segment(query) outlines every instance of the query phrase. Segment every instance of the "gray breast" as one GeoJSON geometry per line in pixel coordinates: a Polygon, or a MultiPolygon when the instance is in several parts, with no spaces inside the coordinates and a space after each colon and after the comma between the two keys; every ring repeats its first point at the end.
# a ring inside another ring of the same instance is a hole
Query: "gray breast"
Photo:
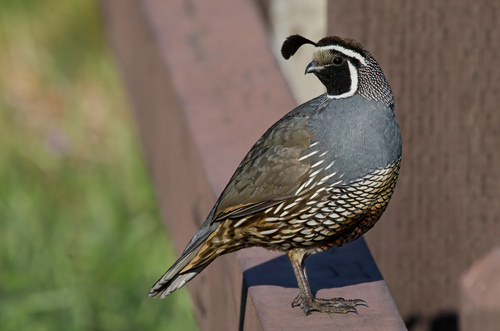
{"type": "Polygon", "coordinates": [[[370,100],[360,95],[344,99],[332,99],[325,102],[325,106],[320,108],[312,115],[310,123],[314,136],[311,149],[319,150],[312,157],[311,162],[323,160],[323,167],[331,165],[330,170],[337,172],[328,182],[334,182],[340,179],[345,183],[355,180],[377,169],[385,168],[401,157],[401,139],[399,126],[393,111],[382,103],[370,100]]]}

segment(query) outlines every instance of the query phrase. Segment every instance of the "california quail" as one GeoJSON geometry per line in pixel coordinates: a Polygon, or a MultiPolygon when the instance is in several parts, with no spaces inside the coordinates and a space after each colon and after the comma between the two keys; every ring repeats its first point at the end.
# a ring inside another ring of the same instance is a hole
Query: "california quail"
{"type": "Polygon", "coordinates": [[[358,238],[372,227],[384,211],[391,197],[398,177],[402,150],[399,126],[394,114],[394,101],[390,87],[379,65],[361,44],[351,39],[336,37],[326,37],[315,43],[299,35],[292,35],[282,45],[282,56],[288,60],[303,43],[315,45],[312,62],[306,68],[306,73],[314,73],[326,87],[327,92],[295,108],[276,123],[258,140],[240,164],[200,229],[190,241],[181,256],[150,290],[149,296],[163,298],[184,285],[199,273],[218,256],[251,246],[258,246],[286,252],[291,262],[301,292],[292,302],[292,306],[301,306],[307,315],[312,311],[340,313],[355,312],[357,305],[367,305],[363,300],[317,299],[312,296],[305,271],[305,259],[311,255],[328,249],[333,246],[340,246],[358,238]]]}

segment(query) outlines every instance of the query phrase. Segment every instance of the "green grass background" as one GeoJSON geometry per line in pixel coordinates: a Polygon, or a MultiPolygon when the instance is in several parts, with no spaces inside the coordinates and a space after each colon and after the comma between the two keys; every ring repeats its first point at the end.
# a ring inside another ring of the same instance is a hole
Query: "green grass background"
{"type": "Polygon", "coordinates": [[[141,152],[139,141],[113,59],[105,40],[98,2],[87,0],[0,0],[0,330],[192,330],[196,328],[187,292],[182,290],[165,300],[154,300],[146,297],[149,288],[175,258],[160,219],[152,186],[141,152]]]}

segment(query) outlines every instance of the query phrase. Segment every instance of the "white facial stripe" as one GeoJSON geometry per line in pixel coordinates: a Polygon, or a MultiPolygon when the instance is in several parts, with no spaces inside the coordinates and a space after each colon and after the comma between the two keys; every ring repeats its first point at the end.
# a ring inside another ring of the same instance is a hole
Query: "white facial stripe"
{"type": "Polygon", "coordinates": [[[356,69],[353,64],[349,61],[347,61],[349,69],[350,74],[351,82],[350,90],[348,92],[338,95],[331,95],[327,94],[328,98],[334,99],[338,99],[347,98],[353,96],[356,92],[358,88],[358,74],[356,69]]]}
{"type": "Polygon", "coordinates": [[[325,46],[317,47],[317,49],[322,50],[334,50],[341,53],[346,55],[347,56],[355,59],[359,61],[362,65],[366,66],[366,61],[362,55],[349,49],[343,47],[338,45],[327,45],[329,46],[325,46]]]}

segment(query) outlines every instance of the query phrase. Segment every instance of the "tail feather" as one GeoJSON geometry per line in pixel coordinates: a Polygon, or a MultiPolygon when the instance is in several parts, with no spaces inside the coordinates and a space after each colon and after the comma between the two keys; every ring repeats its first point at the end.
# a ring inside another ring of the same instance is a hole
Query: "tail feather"
{"type": "Polygon", "coordinates": [[[164,298],[169,295],[176,290],[183,286],[190,280],[196,276],[202,270],[196,270],[190,271],[186,273],[180,274],[181,270],[192,260],[199,250],[199,247],[198,250],[191,251],[190,253],[182,256],[153,286],[150,291],[148,295],[150,297],[157,297],[164,298]]]}
{"type": "Polygon", "coordinates": [[[208,239],[213,232],[214,229],[206,229],[209,231],[204,231],[203,235],[198,234],[193,238],[184,251],[181,256],[153,286],[148,295],[150,297],[157,297],[164,298],[183,286],[198,274],[216,258],[217,256],[213,250],[206,244],[208,239]]]}

